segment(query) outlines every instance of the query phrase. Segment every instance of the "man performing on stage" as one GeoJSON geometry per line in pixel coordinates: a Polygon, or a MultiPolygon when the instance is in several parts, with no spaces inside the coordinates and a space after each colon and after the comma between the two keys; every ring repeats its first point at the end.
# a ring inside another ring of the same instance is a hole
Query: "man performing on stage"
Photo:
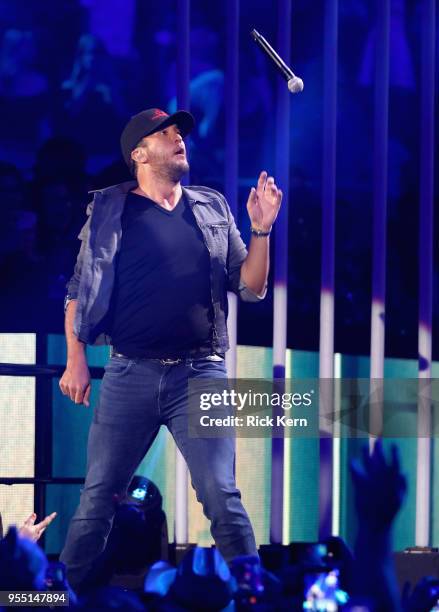
{"type": "Polygon", "coordinates": [[[235,292],[244,300],[257,301],[265,296],[269,264],[269,234],[281,204],[282,194],[272,178],[261,172],[256,189],[252,189],[246,204],[253,232],[248,253],[223,195],[207,187],[181,187],[180,180],[189,169],[183,138],[195,127],[192,115],[182,110],[170,116],[158,109],[148,109],[131,118],[121,136],[122,153],[136,180],[96,191],[88,212],[90,217],[79,235],[82,243],[66,300],[67,367],[60,381],[61,391],[77,404],[89,405],[90,379],[84,348],[103,334],[112,345],[111,358],[106,367],[89,435],[86,481],[78,508],[71,522],[61,560],[66,564],[72,588],[83,586],[95,560],[104,549],[114,514],[114,495],[123,496],[137,467],[153,442],[162,423],[167,426],[186,461],[195,491],[211,524],[211,533],[219,550],[228,562],[237,555],[257,554],[253,531],[236,487],[234,475],[235,442],[233,438],[191,438],[188,434],[187,380],[200,377],[226,378],[224,355],[229,346],[226,325],[228,289],[235,292]]]}

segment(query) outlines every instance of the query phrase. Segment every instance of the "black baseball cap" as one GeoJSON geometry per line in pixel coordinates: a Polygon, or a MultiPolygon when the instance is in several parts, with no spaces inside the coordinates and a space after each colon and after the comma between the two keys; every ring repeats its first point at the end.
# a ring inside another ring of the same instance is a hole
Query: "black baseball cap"
{"type": "Polygon", "coordinates": [[[143,111],[133,116],[126,125],[122,133],[120,141],[123,158],[129,167],[131,166],[131,153],[141,139],[158,131],[170,125],[176,124],[180,129],[182,137],[185,137],[193,128],[195,124],[194,118],[188,111],[180,110],[171,115],[157,108],[152,108],[143,111]]]}

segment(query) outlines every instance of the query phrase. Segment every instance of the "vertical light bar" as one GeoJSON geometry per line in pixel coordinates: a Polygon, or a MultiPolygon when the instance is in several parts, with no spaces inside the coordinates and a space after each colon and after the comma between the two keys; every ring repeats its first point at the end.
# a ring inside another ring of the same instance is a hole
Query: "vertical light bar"
{"type": "MultiPolygon", "coordinates": [[[[190,27],[190,0],[178,0],[177,15],[177,104],[178,108],[189,109],[190,105],[189,92],[190,41],[189,43],[190,27]]],[[[184,544],[188,542],[188,470],[183,457],[178,449],[176,449],[176,465],[175,469],[176,481],[175,508],[175,542],[178,544],[184,544]]]]}
{"type": "Polygon", "coordinates": [[[336,122],[337,100],[337,54],[338,32],[338,0],[327,0],[325,15],[324,66],[323,131],[322,215],[321,295],[320,308],[320,345],[319,366],[320,378],[333,378],[334,372],[334,267],[335,245],[335,200],[336,178],[336,122]]]}
{"type": "MultiPolygon", "coordinates": [[[[275,176],[276,182],[281,188],[283,192],[283,201],[275,227],[276,236],[275,245],[274,300],[273,356],[273,378],[285,379],[287,320],[287,282],[288,260],[288,222],[290,141],[291,137],[289,112],[290,94],[284,81],[279,78],[277,88],[275,163],[275,176]]],[[[271,496],[270,539],[271,543],[282,543],[283,509],[283,490],[284,438],[272,438],[271,496]]],[[[291,9],[291,0],[278,0],[278,26],[277,49],[280,56],[289,64],[290,56],[292,10],[291,9]]]]}
{"type": "MultiPolygon", "coordinates": [[[[332,522],[331,535],[340,537],[341,493],[341,423],[340,419],[335,419],[333,430],[333,451],[332,474],[332,522]]],[[[342,365],[341,353],[334,354],[334,384],[335,388],[334,393],[334,405],[336,413],[340,413],[341,407],[341,387],[342,365]]]]}
{"type": "Polygon", "coordinates": [[[189,80],[190,78],[190,0],[178,0],[177,15],[177,107],[188,110],[190,106],[189,80]]]}
{"type": "Polygon", "coordinates": [[[335,246],[336,144],[337,80],[338,18],[338,0],[327,0],[325,8],[324,63],[323,132],[322,214],[321,288],[320,311],[320,340],[319,371],[323,392],[320,396],[319,408],[321,416],[320,425],[321,432],[320,445],[319,519],[319,537],[323,539],[331,534],[332,526],[332,493],[333,445],[331,415],[333,411],[334,345],[334,268],[335,246]]]}
{"type": "MultiPolygon", "coordinates": [[[[436,21],[435,0],[423,0],[421,31],[422,42],[421,87],[421,110],[420,195],[419,266],[419,320],[418,341],[419,363],[419,379],[431,379],[432,339],[433,262],[433,230],[434,212],[433,208],[434,192],[434,138],[435,122],[434,110],[435,88],[435,27],[436,21]]],[[[431,409],[430,394],[424,390],[419,394],[418,413],[417,475],[416,502],[416,546],[428,546],[430,542],[430,504],[431,474],[430,460],[431,450],[431,423],[431,409]]]]}
{"type": "MultiPolygon", "coordinates": [[[[282,544],[287,545],[291,542],[291,517],[292,509],[291,505],[292,495],[292,468],[291,464],[292,456],[292,436],[288,436],[284,438],[284,458],[283,481],[283,523],[282,544]]],[[[292,356],[293,352],[291,349],[286,351],[286,362],[285,367],[286,379],[292,374],[292,356]]],[[[287,392],[291,392],[291,388],[289,388],[287,392]]]]}
{"type": "MultiPolygon", "coordinates": [[[[227,0],[227,25],[226,29],[227,37],[227,48],[225,82],[226,133],[225,149],[226,153],[225,180],[225,194],[233,215],[237,220],[238,204],[238,131],[239,110],[238,106],[239,100],[239,0],[227,0]]],[[[229,311],[228,316],[228,329],[230,348],[226,355],[226,363],[229,378],[236,378],[237,356],[237,315],[238,303],[237,296],[229,291],[228,296],[229,311]]]]}
{"type": "Polygon", "coordinates": [[[386,264],[387,183],[388,151],[388,115],[389,93],[389,40],[390,18],[390,0],[378,0],[375,4],[377,11],[377,33],[375,53],[375,102],[374,125],[374,181],[373,204],[373,255],[371,320],[370,393],[374,396],[374,401],[370,408],[370,432],[377,433],[382,432],[382,380],[384,376],[386,264]]]}

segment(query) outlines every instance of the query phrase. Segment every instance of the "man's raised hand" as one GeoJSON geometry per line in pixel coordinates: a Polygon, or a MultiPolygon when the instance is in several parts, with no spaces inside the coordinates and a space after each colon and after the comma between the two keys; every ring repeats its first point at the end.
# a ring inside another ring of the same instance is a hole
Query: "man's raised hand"
{"type": "Polygon", "coordinates": [[[256,189],[252,188],[250,192],[247,204],[247,210],[250,218],[251,224],[253,228],[262,231],[270,231],[279,211],[282,199],[282,191],[276,185],[273,177],[267,175],[267,171],[262,171],[259,177],[256,189]]]}

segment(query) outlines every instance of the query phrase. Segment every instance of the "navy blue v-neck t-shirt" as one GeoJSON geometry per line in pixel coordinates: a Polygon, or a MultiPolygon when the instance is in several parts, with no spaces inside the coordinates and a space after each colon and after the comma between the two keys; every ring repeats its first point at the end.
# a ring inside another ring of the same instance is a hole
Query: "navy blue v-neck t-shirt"
{"type": "Polygon", "coordinates": [[[116,351],[133,358],[138,357],[163,358],[184,356],[198,350],[202,353],[209,352],[212,346],[213,315],[211,296],[209,253],[189,205],[183,195],[172,211],[168,211],[150,199],[130,192],[127,197],[122,218],[122,231],[121,246],[116,261],[114,289],[112,295],[107,329],[116,351]]]}

